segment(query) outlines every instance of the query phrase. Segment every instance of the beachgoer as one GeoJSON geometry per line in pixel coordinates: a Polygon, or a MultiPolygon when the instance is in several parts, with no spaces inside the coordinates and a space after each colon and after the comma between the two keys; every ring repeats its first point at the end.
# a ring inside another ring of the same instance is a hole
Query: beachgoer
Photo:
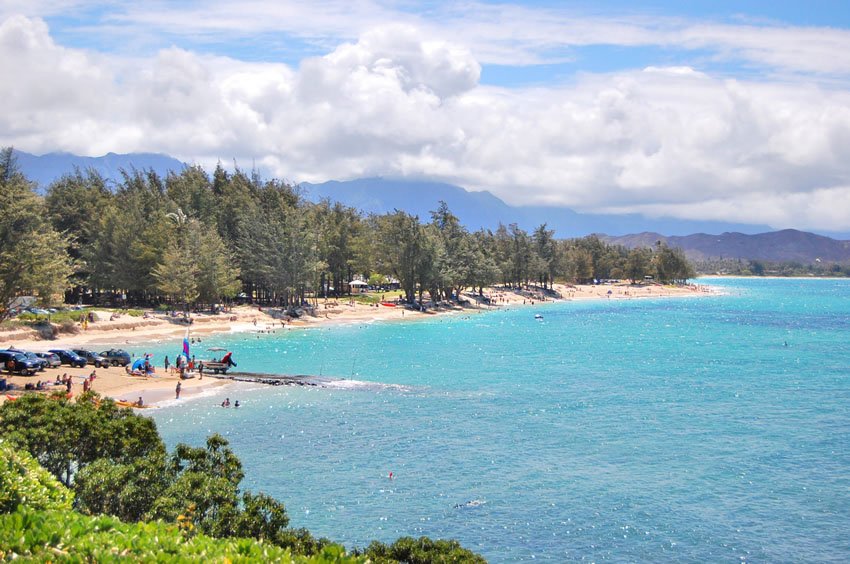
{"type": "Polygon", "coordinates": [[[226,407],[230,407],[230,401],[227,397],[224,403],[225,408],[226,407]]]}
{"type": "Polygon", "coordinates": [[[199,381],[203,379],[203,373],[204,367],[202,362],[200,362],[198,366],[199,381]]]}
{"type": "Polygon", "coordinates": [[[141,407],[143,407],[143,401],[141,396],[140,395],[136,403],[136,406],[141,407]]]}
{"type": "Polygon", "coordinates": [[[236,400],[234,406],[236,408],[240,407],[240,403],[239,400],[236,400]]]}
{"type": "Polygon", "coordinates": [[[165,371],[168,371],[170,364],[169,358],[166,354],[164,361],[164,367],[165,371]]]}
{"type": "Polygon", "coordinates": [[[181,390],[181,383],[179,380],[176,385],[176,390],[175,388],[176,394],[176,399],[179,399],[181,390]]]}

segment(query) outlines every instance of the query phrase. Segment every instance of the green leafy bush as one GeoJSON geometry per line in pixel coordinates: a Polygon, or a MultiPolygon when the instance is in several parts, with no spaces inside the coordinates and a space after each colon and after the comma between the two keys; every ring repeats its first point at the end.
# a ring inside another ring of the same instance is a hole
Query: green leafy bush
{"type": "Polygon", "coordinates": [[[410,537],[403,537],[389,545],[376,541],[371,543],[362,554],[368,557],[370,562],[377,564],[390,564],[398,562],[403,562],[409,564],[457,563],[486,564],[486,559],[462,547],[457,541],[449,540],[433,540],[424,536],[417,539],[410,537]]]}
{"type": "Polygon", "coordinates": [[[0,515],[0,560],[9,560],[18,558],[44,560],[59,562],[102,562],[119,560],[169,562],[292,562],[300,564],[359,564],[367,562],[365,558],[345,554],[344,549],[337,545],[328,546],[319,554],[312,556],[292,555],[289,550],[256,540],[243,538],[215,539],[204,535],[184,536],[177,527],[159,522],[126,524],[115,518],[106,516],[92,517],[69,511],[37,511],[21,508],[13,513],[0,515]]]}
{"type": "Polygon", "coordinates": [[[70,509],[73,498],[72,492],[60,484],[50,473],[40,466],[27,451],[16,449],[4,441],[0,441],[0,513],[7,513],[15,511],[20,504],[33,509],[70,509]]]}

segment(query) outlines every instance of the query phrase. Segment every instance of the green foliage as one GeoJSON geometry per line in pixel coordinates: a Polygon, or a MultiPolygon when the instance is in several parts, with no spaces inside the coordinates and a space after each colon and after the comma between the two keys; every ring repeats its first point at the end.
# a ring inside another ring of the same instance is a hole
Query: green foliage
{"type": "Polygon", "coordinates": [[[427,537],[421,537],[417,539],[410,537],[403,537],[389,545],[374,541],[362,552],[375,564],[387,564],[397,562],[403,562],[409,564],[458,563],[487,563],[484,558],[460,546],[456,541],[432,540],[427,537]]]}
{"type": "Polygon", "coordinates": [[[129,409],[119,408],[110,400],[98,401],[96,394],[82,394],[74,404],[62,398],[54,399],[38,395],[26,395],[13,402],[7,402],[0,406],[0,435],[14,445],[30,452],[40,464],[66,485],[72,485],[74,475],[96,460],[105,459],[114,464],[130,464],[139,459],[164,457],[165,449],[152,419],[137,416],[129,409]]]}
{"type": "Polygon", "coordinates": [[[98,562],[122,560],[136,560],[166,562],[292,562],[300,564],[349,564],[366,563],[366,558],[346,554],[339,545],[329,545],[313,557],[294,554],[289,550],[257,540],[243,538],[217,539],[204,535],[184,536],[178,527],[157,522],[128,524],[107,516],[90,517],[69,511],[38,511],[22,508],[12,514],[0,515],[0,559],[28,559],[59,562],[98,562]]]}
{"type": "Polygon", "coordinates": [[[11,148],[0,150],[0,320],[7,318],[12,300],[18,295],[25,293],[37,295],[42,303],[49,304],[58,300],[66,288],[72,269],[70,258],[67,253],[68,241],[53,228],[47,218],[43,199],[35,193],[34,186],[18,172],[11,154],[11,148]]]}
{"type": "Polygon", "coordinates": [[[659,242],[656,246],[656,251],[653,259],[655,268],[656,279],[661,282],[666,283],[684,283],[687,279],[695,276],[695,272],[693,268],[687,260],[681,248],[671,248],[664,244],[659,242]]]}
{"type": "Polygon", "coordinates": [[[17,449],[4,441],[0,440],[0,513],[11,513],[21,504],[31,509],[41,510],[52,509],[70,509],[73,498],[72,492],[58,482],[52,475],[39,465],[27,451],[17,449]]]}
{"type": "Polygon", "coordinates": [[[50,322],[60,324],[66,322],[76,323],[80,322],[84,313],[80,311],[70,311],[62,310],[53,314],[45,315],[44,314],[38,315],[28,312],[21,313],[17,316],[17,320],[33,323],[44,320],[49,318],[50,322]]]}
{"type": "Polygon", "coordinates": [[[649,249],[635,248],[629,252],[626,262],[624,274],[628,278],[634,283],[641,281],[649,274],[651,266],[652,254],[649,249]]]}
{"type": "Polygon", "coordinates": [[[166,295],[187,306],[195,301],[200,294],[196,279],[199,273],[198,265],[185,248],[173,240],[162,253],[162,261],[153,268],[153,276],[156,280],[158,289],[166,295]]]}
{"type": "Polygon", "coordinates": [[[77,508],[85,514],[107,514],[115,516],[125,521],[138,521],[146,518],[151,508],[169,484],[169,478],[163,456],[152,456],[124,463],[116,463],[107,458],[98,459],[84,467],[75,475],[74,488],[77,498],[77,508]]]}

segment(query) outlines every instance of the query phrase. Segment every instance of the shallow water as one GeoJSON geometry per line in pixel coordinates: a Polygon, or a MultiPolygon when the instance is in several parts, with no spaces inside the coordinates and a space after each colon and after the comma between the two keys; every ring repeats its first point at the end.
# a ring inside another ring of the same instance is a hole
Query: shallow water
{"type": "MultiPolygon", "coordinates": [[[[355,547],[404,535],[454,538],[496,563],[524,560],[847,561],[850,557],[850,295],[850,280],[749,280],[724,279],[705,282],[724,287],[725,295],[711,297],[562,303],[526,309],[436,318],[425,322],[355,325],[258,335],[242,334],[205,338],[192,352],[219,345],[233,351],[241,371],[307,373],[347,378],[332,388],[237,386],[152,412],[169,446],[179,441],[199,444],[212,431],[226,436],[246,467],[245,487],[269,493],[285,502],[293,524],[355,547]],[[226,395],[243,403],[239,410],[216,407],[226,395]]],[[[179,341],[167,348],[140,348],[158,355],[180,352],[179,341]]]]}

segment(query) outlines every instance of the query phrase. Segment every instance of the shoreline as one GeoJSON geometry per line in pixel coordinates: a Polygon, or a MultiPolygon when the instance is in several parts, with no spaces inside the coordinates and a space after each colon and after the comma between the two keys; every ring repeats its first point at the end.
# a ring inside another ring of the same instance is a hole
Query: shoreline
{"type": "MultiPolygon", "coordinates": [[[[288,330],[384,321],[405,322],[445,315],[504,310],[514,306],[523,307],[566,301],[637,299],[712,295],[713,290],[695,285],[686,286],[632,285],[631,284],[569,285],[555,284],[554,290],[561,297],[543,296],[542,290],[518,290],[494,287],[485,289],[484,295],[490,302],[468,293],[461,294],[468,303],[437,308],[427,312],[401,307],[374,306],[350,301],[346,298],[321,300],[313,315],[287,321],[277,318],[273,309],[251,306],[239,306],[224,314],[194,314],[190,332],[193,337],[224,333],[259,332],[284,329],[288,330]]],[[[0,332],[0,345],[39,352],[61,348],[88,348],[100,351],[110,347],[137,346],[182,337],[186,332],[186,326],[163,314],[148,313],[145,318],[133,318],[126,315],[116,317],[109,312],[93,310],[97,319],[87,330],[74,334],[62,334],[51,340],[40,339],[34,330],[25,339],[16,331],[0,332]]],[[[174,399],[178,375],[161,372],[150,378],[128,376],[123,367],[93,368],[72,368],[64,366],[29,376],[0,375],[17,388],[7,394],[12,397],[25,393],[24,385],[46,379],[52,382],[67,373],[73,380],[72,392],[75,396],[82,391],[82,382],[95,370],[96,376],[92,382],[92,390],[104,396],[119,400],[136,401],[141,395],[145,404],[155,404],[174,399]]],[[[209,377],[202,379],[195,377],[181,381],[181,399],[198,395],[211,388],[229,385],[237,380],[209,377]]],[[[8,398],[5,392],[0,398],[0,404],[8,398]]]]}

